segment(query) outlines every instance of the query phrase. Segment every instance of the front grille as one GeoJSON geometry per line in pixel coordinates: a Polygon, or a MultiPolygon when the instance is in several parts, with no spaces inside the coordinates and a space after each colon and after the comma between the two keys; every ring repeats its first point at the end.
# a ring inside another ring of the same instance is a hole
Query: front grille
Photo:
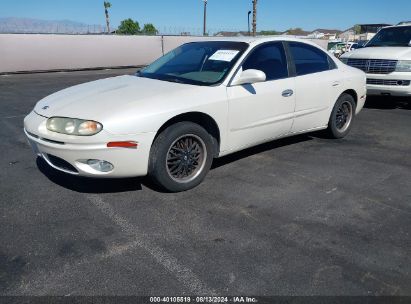
{"type": "Polygon", "coordinates": [[[61,145],[65,145],[65,143],[60,141],[50,140],[52,139],[43,138],[30,132],[26,130],[27,134],[34,138],[38,139],[51,143],[61,145]]]}
{"type": "Polygon", "coordinates": [[[66,161],[60,158],[53,155],[47,154],[47,158],[50,162],[52,164],[56,167],[73,173],[78,173],[77,169],[69,163],[66,161]]]}
{"type": "Polygon", "coordinates": [[[39,136],[36,135],[26,130],[27,134],[28,134],[32,137],[38,139],[39,139],[39,136]]]}
{"type": "Polygon", "coordinates": [[[348,65],[359,69],[367,73],[372,74],[388,74],[394,72],[398,61],[396,60],[373,59],[348,59],[347,63],[348,65]]]}
{"type": "Polygon", "coordinates": [[[376,79],[367,79],[367,84],[373,85],[377,85],[396,86],[409,86],[411,82],[410,80],[394,80],[376,79]]]}
{"type": "Polygon", "coordinates": [[[53,140],[45,138],[41,138],[41,140],[51,143],[61,145],[65,145],[65,143],[63,142],[53,140]]]}

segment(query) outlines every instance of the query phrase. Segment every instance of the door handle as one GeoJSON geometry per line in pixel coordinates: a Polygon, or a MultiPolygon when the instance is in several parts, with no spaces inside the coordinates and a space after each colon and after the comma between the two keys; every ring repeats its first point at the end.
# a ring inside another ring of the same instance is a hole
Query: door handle
{"type": "Polygon", "coordinates": [[[282,95],[284,97],[290,97],[294,94],[293,90],[289,89],[284,91],[283,90],[282,95]]]}

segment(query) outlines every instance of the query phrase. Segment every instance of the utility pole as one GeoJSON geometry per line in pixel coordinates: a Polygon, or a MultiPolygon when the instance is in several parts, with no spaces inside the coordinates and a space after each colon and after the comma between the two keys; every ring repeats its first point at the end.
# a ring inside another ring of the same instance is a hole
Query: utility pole
{"type": "Polygon", "coordinates": [[[204,17],[203,32],[203,36],[206,36],[207,34],[206,28],[207,20],[207,1],[209,0],[203,0],[204,2],[204,17]]]}
{"type": "Polygon", "coordinates": [[[251,36],[250,25],[250,14],[253,12],[249,11],[248,12],[248,36],[251,36]]]}
{"type": "Polygon", "coordinates": [[[253,0],[253,20],[252,24],[253,32],[253,36],[256,36],[257,28],[257,1],[259,0],[253,0]]]}

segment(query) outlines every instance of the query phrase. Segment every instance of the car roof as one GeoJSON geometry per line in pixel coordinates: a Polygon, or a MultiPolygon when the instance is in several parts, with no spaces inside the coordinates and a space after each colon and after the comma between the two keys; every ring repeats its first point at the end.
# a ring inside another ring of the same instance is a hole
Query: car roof
{"type": "MultiPolygon", "coordinates": [[[[313,42],[309,39],[297,38],[293,36],[289,36],[283,35],[285,36],[280,36],[258,37],[214,37],[206,38],[205,41],[212,41],[235,42],[242,42],[250,44],[252,46],[268,42],[283,41],[290,41],[306,43],[312,45],[319,47],[318,46],[318,45],[313,42]]],[[[200,39],[199,41],[195,41],[198,42],[202,42],[200,39]]]]}
{"type": "Polygon", "coordinates": [[[385,28],[389,28],[404,27],[410,27],[411,25],[411,23],[403,23],[405,24],[400,24],[391,26],[383,27],[385,30],[385,28]]]}

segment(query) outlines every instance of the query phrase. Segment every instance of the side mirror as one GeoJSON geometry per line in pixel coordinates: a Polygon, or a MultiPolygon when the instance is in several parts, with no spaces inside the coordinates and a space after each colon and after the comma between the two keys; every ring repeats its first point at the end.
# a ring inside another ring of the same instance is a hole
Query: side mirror
{"type": "Polygon", "coordinates": [[[264,82],[266,79],[266,74],[262,71],[253,69],[249,69],[249,70],[242,71],[240,75],[234,79],[233,83],[232,81],[232,86],[235,86],[247,84],[252,84],[260,82],[264,82]]]}

